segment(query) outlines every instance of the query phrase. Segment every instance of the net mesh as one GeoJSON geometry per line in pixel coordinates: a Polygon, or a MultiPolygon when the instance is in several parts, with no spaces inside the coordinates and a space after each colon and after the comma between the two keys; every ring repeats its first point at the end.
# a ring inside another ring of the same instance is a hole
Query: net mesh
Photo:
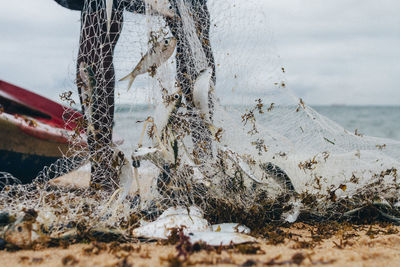
{"type": "MultiPolygon", "coordinates": [[[[269,222],[363,219],[364,212],[373,212],[371,219],[382,218],[399,224],[399,184],[397,171],[400,158],[400,145],[398,141],[359,135],[351,132],[318,113],[293,94],[285,80],[285,73],[273,44],[267,16],[259,7],[259,0],[211,0],[119,1],[91,1],[85,1],[81,19],[82,27],[78,57],[76,82],[84,116],[71,138],[70,150],[64,157],[42,171],[31,185],[7,185],[0,194],[0,209],[11,214],[21,214],[32,208],[39,212],[38,218],[52,234],[64,233],[67,225],[82,226],[86,229],[116,229],[125,235],[143,219],[151,221],[169,207],[197,205],[211,222],[239,222],[255,228],[269,222]],[[61,186],[50,179],[69,175],[71,186],[61,186]],[[122,146],[112,139],[117,133],[126,140],[122,146]],[[85,186],[74,186],[76,182],[85,186]]],[[[2,182],[12,178],[7,174],[1,174],[2,182]]]]}

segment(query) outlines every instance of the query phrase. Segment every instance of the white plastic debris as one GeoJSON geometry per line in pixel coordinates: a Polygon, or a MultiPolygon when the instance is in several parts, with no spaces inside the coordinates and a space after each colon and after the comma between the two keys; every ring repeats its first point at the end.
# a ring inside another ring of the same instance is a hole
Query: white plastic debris
{"type": "Polygon", "coordinates": [[[252,243],[257,242],[255,238],[247,235],[238,233],[222,232],[212,232],[209,231],[205,232],[197,232],[189,233],[190,241],[191,243],[202,242],[212,246],[226,246],[234,244],[252,243]]]}
{"type": "Polygon", "coordinates": [[[189,237],[190,242],[194,243],[198,242],[202,242],[212,246],[224,246],[234,244],[251,243],[256,241],[256,239],[245,234],[251,232],[248,227],[234,223],[229,223],[219,224],[211,226],[208,221],[203,218],[203,214],[199,208],[193,206],[189,208],[181,207],[171,208],[167,210],[155,221],[148,223],[143,222],[142,226],[133,230],[133,235],[137,237],[142,237],[150,239],[167,239],[173,228],[184,227],[184,234],[189,237]]]}
{"type": "Polygon", "coordinates": [[[302,204],[301,200],[299,199],[295,199],[297,200],[292,200],[292,202],[293,208],[289,211],[285,213],[282,214],[282,219],[289,223],[293,223],[297,220],[301,210],[302,204]]]}
{"type": "Polygon", "coordinates": [[[158,148],[146,147],[140,147],[135,150],[132,155],[134,157],[141,157],[146,156],[150,154],[152,154],[160,150],[156,149],[158,148]]]}
{"type": "Polygon", "coordinates": [[[152,239],[167,239],[173,228],[185,227],[185,234],[190,232],[199,231],[207,231],[211,230],[208,222],[203,217],[201,212],[198,208],[194,207],[190,207],[188,213],[188,209],[181,207],[171,208],[165,211],[157,220],[153,221],[133,230],[133,235],[137,237],[142,237],[152,239]]]}
{"type": "Polygon", "coordinates": [[[247,227],[243,225],[241,225],[237,223],[224,223],[220,224],[212,225],[212,230],[215,232],[235,233],[241,233],[248,234],[251,232],[250,228],[247,227]]]}

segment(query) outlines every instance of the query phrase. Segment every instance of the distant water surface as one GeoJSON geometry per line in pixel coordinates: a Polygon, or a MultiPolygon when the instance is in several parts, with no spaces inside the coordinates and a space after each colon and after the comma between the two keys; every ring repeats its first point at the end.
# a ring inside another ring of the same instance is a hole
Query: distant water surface
{"type": "Polygon", "coordinates": [[[400,106],[312,106],[319,113],[329,118],[344,127],[345,129],[354,132],[356,128],[359,133],[366,135],[400,140],[400,106]]]}
{"type": "MultiPolygon", "coordinates": [[[[312,106],[317,112],[327,117],[341,125],[348,131],[353,132],[357,129],[358,133],[366,135],[400,140],[400,106],[312,106]]],[[[132,106],[126,105],[122,105],[116,107],[116,119],[115,132],[121,137],[125,139],[124,149],[134,149],[140,136],[143,125],[140,121],[145,120],[148,116],[152,115],[151,105],[138,105],[132,106]]],[[[245,110],[245,107],[235,107],[236,109],[245,110]]]]}

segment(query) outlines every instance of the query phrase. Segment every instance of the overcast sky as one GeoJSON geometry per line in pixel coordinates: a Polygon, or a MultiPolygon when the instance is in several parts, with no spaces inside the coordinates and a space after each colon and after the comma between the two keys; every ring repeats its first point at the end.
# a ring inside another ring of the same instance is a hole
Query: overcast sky
{"type": "MultiPolygon", "coordinates": [[[[286,72],[286,80],[292,90],[310,104],[315,104],[400,105],[400,17],[398,13],[400,9],[400,1],[394,0],[258,0],[260,9],[264,10],[269,22],[266,26],[271,27],[272,39],[286,72]]],[[[79,34],[79,13],[62,8],[52,0],[0,0],[0,78],[59,101],[59,94],[69,89],[74,90],[72,82],[79,34]]]]}

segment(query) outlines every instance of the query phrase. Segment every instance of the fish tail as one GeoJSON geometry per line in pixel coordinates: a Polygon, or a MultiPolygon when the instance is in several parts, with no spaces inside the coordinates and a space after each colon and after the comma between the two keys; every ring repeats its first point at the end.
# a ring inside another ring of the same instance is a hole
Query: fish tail
{"type": "Polygon", "coordinates": [[[127,89],[127,91],[130,89],[134,81],[135,77],[133,76],[131,76],[131,80],[130,78],[128,86],[127,89]]]}
{"type": "Polygon", "coordinates": [[[106,5],[107,24],[107,35],[109,35],[111,26],[111,18],[112,14],[113,2],[112,0],[107,0],[106,5]]]}
{"type": "Polygon", "coordinates": [[[130,73],[119,80],[120,81],[124,81],[131,77],[132,75],[133,77],[133,72],[130,73]]]}
{"type": "Polygon", "coordinates": [[[137,76],[135,73],[136,72],[131,72],[131,73],[124,77],[119,80],[120,81],[124,81],[129,79],[128,90],[130,89],[134,81],[137,76]]]}

